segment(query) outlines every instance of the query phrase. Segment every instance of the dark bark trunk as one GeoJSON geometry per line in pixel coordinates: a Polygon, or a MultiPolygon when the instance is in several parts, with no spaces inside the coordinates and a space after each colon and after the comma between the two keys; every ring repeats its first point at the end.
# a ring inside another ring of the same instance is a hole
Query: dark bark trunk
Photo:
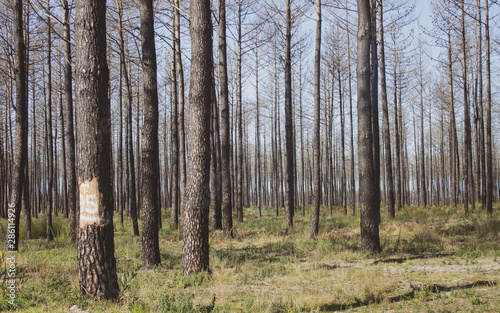
{"type": "Polygon", "coordinates": [[[379,22],[378,34],[380,47],[379,53],[380,59],[381,96],[382,106],[384,139],[385,153],[385,170],[386,176],[387,196],[386,200],[389,218],[395,218],[394,195],[394,185],[392,167],[391,142],[387,96],[386,72],[385,63],[385,45],[384,36],[383,13],[382,0],[379,4],[378,18],[379,22]]]}
{"type": "Polygon", "coordinates": [[[294,197],[294,172],[293,167],[294,163],[293,126],[292,101],[292,84],[291,61],[291,0],[286,0],[286,27],[285,42],[286,46],[285,57],[285,124],[285,169],[285,190],[286,194],[285,201],[285,216],[286,228],[285,232],[289,233],[293,227],[293,222],[294,206],[295,202],[294,197]]]}
{"type": "Polygon", "coordinates": [[[379,206],[377,194],[376,170],[373,145],[373,136],[378,134],[373,134],[373,129],[372,112],[373,112],[371,88],[371,56],[370,49],[372,41],[372,34],[371,21],[372,13],[370,5],[370,0],[358,0],[358,37],[357,78],[358,100],[358,147],[359,169],[360,210],[361,214],[360,218],[361,234],[361,249],[366,252],[372,253],[380,251],[379,228],[379,206]]]}
{"type": "MultiPolygon", "coordinates": [[[[175,48],[176,56],[175,60],[176,64],[177,86],[178,90],[177,97],[178,95],[178,123],[179,145],[179,178],[180,182],[179,199],[179,209],[184,208],[183,201],[185,193],[186,181],[186,157],[187,153],[186,144],[185,117],[184,113],[185,109],[184,80],[184,75],[181,50],[180,33],[180,0],[175,0],[175,4],[176,8],[175,13],[175,42],[176,40],[175,48]]],[[[181,225],[182,223],[182,215],[181,217],[181,225]]],[[[178,214],[182,213],[180,210],[178,214]]]]}
{"type": "Polygon", "coordinates": [[[258,65],[259,67],[258,58],[258,46],[256,43],[255,50],[255,57],[256,65],[255,73],[256,79],[256,186],[257,200],[258,218],[260,219],[262,215],[261,208],[261,166],[260,143],[260,136],[259,113],[259,84],[258,65]]]}
{"type": "Polygon", "coordinates": [[[491,109],[492,105],[491,92],[491,72],[490,49],[489,19],[489,1],[485,0],[485,26],[486,48],[486,97],[487,95],[486,104],[487,105],[486,112],[486,184],[487,188],[486,195],[486,210],[488,215],[491,216],[493,212],[492,204],[493,200],[493,165],[492,142],[492,133],[491,135],[492,128],[491,109]]]}
{"type": "Polygon", "coordinates": [[[105,18],[106,6],[104,1],[76,1],[75,31],[76,53],[75,66],[75,79],[76,107],[78,112],[78,139],[77,143],[78,165],[78,176],[80,196],[80,219],[78,239],[78,256],[80,289],[82,294],[90,296],[116,300],[119,292],[118,288],[114,250],[113,217],[113,186],[111,174],[111,141],[110,104],[108,96],[109,73],[106,57],[106,33],[105,18]]]}
{"type": "MultiPolygon", "coordinates": [[[[171,194],[172,199],[171,214],[171,226],[174,230],[178,228],[179,215],[180,211],[180,181],[179,158],[179,121],[178,112],[179,104],[178,97],[177,76],[176,72],[177,64],[176,46],[175,31],[172,34],[172,52],[171,75],[171,85],[172,107],[172,115],[171,119],[172,129],[172,143],[173,147],[172,152],[172,190],[171,194]]],[[[172,21],[175,30],[176,27],[176,22],[175,13],[177,9],[173,6],[172,11],[172,21]]]]}
{"type": "Polygon", "coordinates": [[[348,70],[348,77],[349,99],[349,105],[350,127],[350,154],[351,160],[350,159],[351,174],[351,215],[353,216],[355,215],[356,197],[355,173],[354,162],[354,138],[353,123],[352,100],[352,92],[351,69],[351,60],[350,39],[348,11],[347,0],[346,1],[346,34],[347,38],[348,70]]]}
{"type": "Polygon", "coordinates": [[[427,206],[427,196],[425,172],[426,167],[425,167],[424,130],[424,101],[423,96],[424,88],[423,73],[421,52],[420,50],[419,61],[420,91],[420,131],[421,129],[420,136],[420,188],[421,192],[419,193],[419,197],[421,197],[423,207],[426,208],[427,206]]]}
{"type": "Polygon", "coordinates": [[[158,201],[158,179],[159,159],[158,136],[158,103],[157,80],[157,68],[155,42],[154,35],[154,27],[153,4],[152,0],[140,0],[140,8],[143,78],[143,105],[144,123],[142,129],[142,140],[141,175],[142,179],[141,183],[141,203],[143,215],[142,226],[142,254],[143,266],[147,268],[151,268],[160,263],[161,259],[159,249],[158,226],[158,212],[160,208],[158,201]]]}
{"type": "Polygon", "coordinates": [[[320,75],[321,67],[320,63],[321,53],[320,49],[321,49],[321,0],[316,0],[316,29],[315,46],[314,69],[314,130],[313,145],[315,166],[314,169],[314,189],[313,208],[311,222],[311,231],[310,235],[312,240],[318,235],[319,229],[319,219],[321,195],[321,183],[320,160],[320,107],[321,103],[320,94],[320,75]]]}
{"type": "Polygon", "coordinates": [[[221,164],[222,186],[222,196],[223,222],[224,232],[226,236],[232,237],[232,230],[233,226],[232,215],[232,186],[231,182],[230,153],[230,137],[229,112],[228,89],[227,60],[226,31],[225,4],[225,0],[219,0],[219,40],[218,44],[219,52],[219,72],[220,88],[221,126],[221,164]]]}
{"type": "Polygon", "coordinates": [[[219,162],[220,154],[220,142],[218,129],[219,129],[218,105],[215,86],[215,78],[213,75],[212,92],[212,104],[211,108],[212,112],[211,133],[211,164],[210,168],[211,184],[211,198],[212,220],[212,231],[222,229],[221,195],[222,189],[220,185],[221,184],[220,175],[220,160],[219,162]]]}
{"type": "MultiPolygon", "coordinates": [[[[47,100],[46,104],[47,120],[47,140],[48,148],[47,146],[48,160],[48,203],[46,221],[46,234],[48,242],[53,240],[52,227],[52,212],[55,205],[54,202],[54,155],[52,125],[52,64],[51,59],[52,55],[52,41],[51,37],[52,29],[50,18],[48,16],[47,24],[48,28],[47,41],[47,87],[47,100]]],[[[47,1],[47,7],[48,15],[50,15],[50,3],[47,1]]]]}
{"type": "Polygon", "coordinates": [[[380,223],[380,186],[380,140],[379,131],[378,98],[378,64],[377,41],[377,28],[376,24],[377,18],[377,0],[370,0],[371,20],[371,45],[370,49],[371,53],[371,102],[372,111],[371,118],[373,135],[372,136],[373,141],[374,175],[373,182],[375,185],[375,200],[377,209],[372,213],[376,215],[379,223],[380,223]]]}
{"type": "Polygon", "coordinates": [[[28,108],[26,96],[26,75],[25,44],[23,34],[24,29],[23,22],[23,4],[22,0],[15,0],[13,4],[14,14],[14,48],[16,68],[14,70],[16,85],[16,96],[15,100],[16,114],[16,133],[15,142],[16,154],[14,155],[13,172],[10,197],[8,204],[7,214],[8,220],[6,236],[6,251],[18,251],[18,246],[20,237],[19,232],[20,216],[22,205],[22,195],[24,180],[24,173],[27,161],[28,125],[28,108]]]}

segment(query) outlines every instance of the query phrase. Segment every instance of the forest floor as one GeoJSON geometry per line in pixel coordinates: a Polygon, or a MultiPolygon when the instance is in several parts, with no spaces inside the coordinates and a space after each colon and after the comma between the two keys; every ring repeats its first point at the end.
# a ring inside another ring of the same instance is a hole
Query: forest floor
{"type": "MultiPolygon", "coordinates": [[[[306,217],[297,212],[292,233],[283,236],[284,224],[283,217],[274,217],[274,208],[263,208],[262,218],[258,220],[256,208],[245,208],[245,222],[235,221],[234,239],[225,239],[219,231],[210,234],[210,274],[204,273],[183,278],[181,266],[182,256],[182,242],[179,230],[171,230],[166,219],[160,234],[161,266],[153,270],[141,269],[141,237],[133,237],[130,220],[122,227],[115,218],[115,253],[121,293],[119,301],[114,303],[103,300],[94,300],[81,296],[79,291],[76,249],[69,236],[67,219],[55,216],[53,231],[56,239],[50,243],[45,240],[45,220],[43,216],[33,220],[33,240],[21,240],[16,266],[18,276],[15,308],[8,304],[6,280],[7,264],[4,253],[0,254],[2,264],[0,298],[0,311],[11,310],[26,312],[294,312],[332,312],[337,311],[360,312],[500,312],[500,208],[497,203],[492,217],[488,218],[480,207],[465,216],[463,208],[437,207],[425,208],[407,207],[398,212],[395,219],[389,221],[383,208],[380,229],[382,254],[368,255],[360,251],[359,213],[353,217],[335,209],[331,217],[326,208],[321,208],[320,233],[316,240],[309,239],[310,221],[310,208],[306,208],[306,217]]],[[[6,220],[0,224],[0,236],[5,236],[6,220]]],[[[170,210],[163,210],[163,216],[169,216],[170,210]]],[[[22,228],[21,233],[24,239],[26,231],[22,228]]]]}

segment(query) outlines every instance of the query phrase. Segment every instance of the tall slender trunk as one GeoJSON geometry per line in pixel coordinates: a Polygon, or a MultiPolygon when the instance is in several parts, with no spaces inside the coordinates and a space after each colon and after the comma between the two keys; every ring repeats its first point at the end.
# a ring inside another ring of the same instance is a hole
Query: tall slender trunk
{"type": "Polygon", "coordinates": [[[320,94],[320,76],[321,66],[320,62],[321,52],[321,24],[322,20],[321,15],[321,0],[316,0],[316,27],[315,46],[314,69],[314,130],[313,139],[314,161],[315,165],[314,170],[314,189],[313,206],[311,222],[311,231],[310,236],[312,240],[318,235],[319,229],[319,219],[321,196],[321,182],[320,159],[320,107],[321,103],[320,94]]]}
{"type": "Polygon", "coordinates": [[[284,65],[285,63],[285,136],[286,140],[285,147],[286,149],[285,154],[286,158],[285,167],[285,190],[286,194],[285,201],[285,208],[286,234],[293,228],[293,222],[294,206],[295,202],[294,197],[294,172],[293,168],[294,163],[293,126],[292,103],[292,84],[291,61],[291,0],[286,0],[286,12],[285,57],[284,65]]]}
{"type": "Polygon", "coordinates": [[[54,151],[53,144],[52,121],[52,64],[51,60],[52,56],[52,37],[51,39],[52,29],[50,15],[51,14],[50,3],[51,2],[47,1],[47,75],[47,100],[46,104],[47,120],[48,151],[47,149],[48,157],[48,202],[46,224],[46,234],[48,242],[53,240],[52,227],[52,213],[54,205],[53,199],[54,195],[54,159],[53,155],[54,151]]]}
{"type": "Polygon", "coordinates": [[[352,93],[351,63],[350,37],[349,27],[348,2],[346,1],[346,29],[347,43],[348,73],[348,78],[349,100],[349,105],[350,127],[350,156],[351,160],[350,164],[351,172],[351,215],[355,216],[356,196],[355,169],[354,164],[355,160],[354,153],[354,132],[353,130],[352,93]]]}
{"type": "MultiPolygon", "coordinates": [[[[178,228],[178,223],[180,211],[180,193],[179,189],[180,185],[180,178],[179,159],[180,155],[179,140],[179,124],[180,120],[178,116],[179,104],[178,97],[177,76],[176,72],[177,62],[176,45],[177,47],[176,37],[176,33],[172,32],[172,49],[171,72],[171,86],[172,108],[172,115],[171,119],[172,131],[172,147],[173,145],[172,154],[172,188],[171,197],[172,201],[171,212],[171,226],[174,230],[178,228]]],[[[177,8],[176,10],[175,5],[172,9],[172,22],[174,26],[176,30],[176,17],[175,19],[177,8]]]]}
{"type": "Polygon", "coordinates": [[[7,210],[8,222],[6,236],[6,252],[17,251],[20,237],[19,232],[19,228],[22,199],[22,195],[24,180],[24,171],[27,163],[28,135],[27,129],[28,123],[28,108],[26,96],[26,74],[25,45],[23,33],[24,29],[23,22],[23,4],[22,0],[14,0],[13,6],[14,10],[14,48],[16,69],[14,70],[16,85],[16,96],[15,100],[16,104],[16,139],[15,137],[16,154],[12,157],[16,160],[13,164],[13,174],[11,184],[10,197],[7,210]],[[15,230],[12,233],[11,229],[15,230]]]}
{"type": "Polygon", "coordinates": [[[458,154],[455,152],[459,149],[456,146],[456,140],[457,142],[456,133],[455,119],[454,106],[454,96],[452,59],[451,34],[451,27],[450,23],[449,16],[447,21],[448,39],[448,44],[447,48],[448,56],[448,71],[449,79],[450,87],[449,85],[450,100],[450,104],[449,108],[450,114],[450,148],[449,152],[450,156],[450,187],[451,191],[450,198],[452,206],[456,206],[457,198],[457,178],[459,175],[457,174],[458,154]]]}
{"type": "Polygon", "coordinates": [[[486,181],[487,188],[486,193],[486,208],[487,214],[491,216],[493,212],[492,206],[493,198],[493,165],[492,142],[492,137],[491,130],[492,132],[491,109],[492,105],[491,92],[491,72],[490,49],[489,19],[489,1],[485,0],[485,26],[486,48],[486,97],[487,95],[486,104],[487,105],[486,112],[486,181]]]}
{"type": "Polygon", "coordinates": [[[384,138],[385,154],[385,170],[386,176],[387,196],[386,200],[388,211],[388,218],[395,218],[394,195],[394,185],[392,167],[391,142],[387,94],[386,74],[385,61],[385,46],[384,35],[383,12],[382,0],[379,4],[378,18],[379,22],[378,31],[378,35],[380,47],[379,51],[380,65],[381,93],[384,138]]]}
{"type": "MultiPolygon", "coordinates": [[[[181,209],[184,207],[183,202],[187,177],[186,174],[186,157],[187,153],[186,142],[185,119],[184,113],[185,105],[185,96],[184,75],[181,50],[180,31],[180,0],[175,0],[175,32],[174,30],[176,43],[175,47],[176,57],[176,65],[178,96],[178,121],[179,143],[179,165],[180,181],[179,208],[181,209]]],[[[181,219],[181,225],[182,223],[182,217],[181,219]]]]}
{"type": "Polygon", "coordinates": [[[464,204],[465,212],[468,212],[469,208],[469,201],[472,205],[472,209],[474,206],[473,197],[470,197],[471,193],[473,194],[473,187],[470,181],[472,178],[472,165],[471,167],[472,159],[471,144],[469,102],[468,89],[467,59],[465,19],[465,5],[464,0],[461,0],[461,10],[462,14],[461,19],[462,51],[463,61],[463,78],[464,100],[464,175],[464,204]]]}
{"type": "Polygon", "coordinates": [[[256,185],[258,216],[260,220],[262,215],[261,208],[261,166],[260,143],[260,136],[259,113],[259,84],[258,65],[259,67],[258,58],[258,45],[256,42],[255,49],[255,54],[256,70],[255,68],[256,84],[256,173],[257,171],[256,179],[257,183],[256,185]]]}
{"type": "Polygon", "coordinates": [[[123,103],[123,66],[124,60],[121,59],[125,56],[121,54],[123,42],[123,29],[122,21],[123,15],[122,0],[116,0],[117,10],[117,20],[119,36],[118,40],[119,50],[119,60],[120,64],[119,71],[119,121],[118,147],[117,164],[118,170],[117,185],[117,189],[119,217],[119,222],[123,228],[124,223],[123,216],[123,212],[125,204],[124,198],[125,192],[123,189],[123,177],[124,173],[123,168],[123,103]]]}
{"type": "Polygon", "coordinates": [[[243,220],[243,149],[243,140],[242,117],[242,109],[243,111],[242,102],[242,22],[241,18],[242,10],[242,0],[238,0],[238,13],[237,36],[237,84],[237,122],[237,146],[236,169],[236,204],[235,206],[237,219],[241,221],[243,220]]]}
{"type": "Polygon", "coordinates": [[[393,70],[394,84],[394,119],[395,127],[394,125],[395,133],[395,149],[396,159],[395,163],[396,179],[396,201],[398,212],[402,207],[403,203],[402,196],[403,188],[402,190],[401,155],[400,130],[398,118],[399,114],[398,113],[401,108],[401,106],[398,110],[398,77],[397,68],[398,56],[396,46],[394,46],[394,66],[393,70]]]}
{"type": "Polygon", "coordinates": [[[221,129],[221,164],[222,186],[222,196],[223,222],[224,232],[226,236],[232,237],[232,230],[233,226],[232,215],[233,208],[232,197],[231,169],[230,164],[231,154],[230,133],[231,133],[229,112],[228,89],[227,58],[226,29],[225,0],[219,0],[219,24],[218,28],[219,40],[218,44],[219,54],[219,61],[220,99],[221,129]]]}
{"type": "MultiPolygon", "coordinates": [[[[137,217],[136,177],[133,146],[132,117],[132,93],[130,81],[129,76],[125,62],[125,57],[123,57],[123,64],[122,64],[126,87],[127,91],[126,116],[126,140],[128,147],[126,150],[128,160],[128,174],[129,182],[128,180],[129,190],[128,194],[129,196],[129,214],[132,221],[133,230],[134,236],[139,236],[138,222],[137,217]]],[[[124,50],[124,46],[122,44],[122,50],[124,50]]],[[[124,55],[124,51],[120,52],[124,55]]]]}
{"type": "MultiPolygon", "coordinates": [[[[420,137],[421,141],[420,148],[420,187],[421,193],[419,193],[419,197],[421,197],[423,206],[424,208],[427,207],[427,197],[426,184],[425,171],[426,167],[425,167],[424,130],[424,101],[423,97],[424,87],[423,76],[422,52],[420,49],[419,57],[419,61],[420,91],[420,128],[421,132],[420,137]]],[[[428,130],[431,131],[431,129],[428,130]]]]}
{"type": "Polygon", "coordinates": [[[143,89],[143,105],[144,121],[142,129],[141,160],[141,203],[143,215],[142,226],[142,258],[144,268],[150,268],[159,264],[161,259],[159,250],[158,221],[160,206],[158,202],[158,183],[159,161],[158,134],[158,108],[157,75],[156,48],[155,50],[153,0],[140,0],[140,27],[142,47],[143,89]]]}

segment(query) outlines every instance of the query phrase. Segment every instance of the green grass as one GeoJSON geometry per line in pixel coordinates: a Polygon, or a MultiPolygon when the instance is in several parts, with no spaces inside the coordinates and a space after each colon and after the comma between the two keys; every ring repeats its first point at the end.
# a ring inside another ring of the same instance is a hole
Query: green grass
{"type": "MultiPolygon", "coordinates": [[[[377,255],[368,255],[360,251],[359,214],[355,216],[345,215],[338,209],[329,217],[327,208],[321,208],[320,233],[315,240],[309,239],[310,227],[310,207],[306,208],[306,216],[295,214],[293,231],[285,236],[283,216],[275,217],[274,208],[263,207],[262,219],[258,219],[256,208],[246,208],[244,222],[234,221],[234,239],[226,239],[220,231],[210,233],[210,262],[211,274],[203,273],[182,278],[182,239],[179,231],[170,229],[168,220],[164,220],[160,236],[161,265],[153,270],[142,270],[140,237],[134,237],[130,221],[126,220],[123,227],[115,221],[115,253],[121,297],[117,302],[92,299],[82,296],[79,289],[76,248],[69,235],[69,221],[60,216],[53,218],[54,242],[46,242],[45,219],[43,215],[33,220],[31,240],[25,240],[26,229],[21,225],[20,251],[17,255],[16,269],[18,274],[15,308],[7,302],[5,253],[0,253],[2,284],[0,291],[0,311],[12,310],[26,312],[67,312],[72,305],[91,312],[324,312],[351,309],[355,311],[433,311],[437,312],[474,311],[500,311],[498,300],[500,277],[500,215],[496,206],[493,217],[486,217],[480,209],[465,215],[458,208],[444,207],[421,208],[407,207],[398,212],[395,219],[388,221],[384,207],[381,213],[380,235],[383,252],[377,255]]],[[[0,236],[5,236],[6,220],[0,222],[0,236]]],[[[163,216],[169,216],[169,210],[164,210],[163,216]]]]}

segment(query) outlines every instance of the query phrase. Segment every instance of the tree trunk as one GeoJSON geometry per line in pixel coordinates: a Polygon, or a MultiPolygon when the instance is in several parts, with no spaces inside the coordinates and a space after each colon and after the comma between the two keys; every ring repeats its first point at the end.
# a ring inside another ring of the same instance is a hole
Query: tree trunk
{"type": "Polygon", "coordinates": [[[377,208],[373,213],[378,216],[377,218],[380,224],[380,188],[380,144],[379,127],[378,104],[378,65],[377,42],[377,29],[376,25],[377,17],[377,3],[380,1],[374,0],[370,0],[371,20],[371,45],[370,49],[371,53],[371,95],[371,102],[372,112],[371,117],[373,138],[374,176],[373,182],[375,185],[375,200],[377,208]]]}
{"type": "MultiPolygon", "coordinates": [[[[175,8],[176,6],[175,15],[175,39],[176,43],[175,47],[176,57],[176,66],[178,94],[178,121],[179,143],[179,173],[180,175],[179,208],[184,208],[183,201],[185,193],[186,181],[186,153],[187,155],[186,146],[185,115],[184,114],[185,105],[184,84],[184,74],[182,60],[180,36],[180,0],[175,0],[175,8]]],[[[182,217],[181,219],[181,225],[182,223],[182,217]]]]}
{"type": "Polygon", "coordinates": [[[47,79],[47,100],[46,104],[47,120],[47,140],[48,148],[47,146],[48,160],[48,202],[46,222],[46,234],[48,242],[53,240],[52,227],[52,212],[55,205],[53,200],[54,194],[54,155],[52,125],[52,64],[51,60],[52,48],[52,41],[51,37],[52,29],[50,17],[51,12],[50,7],[50,2],[47,2],[47,25],[48,29],[47,38],[47,79]]]}
{"type": "MultiPolygon", "coordinates": [[[[18,251],[18,246],[20,237],[19,232],[20,216],[22,205],[22,195],[24,180],[24,173],[27,161],[28,137],[28,108],[26,96],[26,73],[25,50],[23,18],[23,4],[22,0],[14,0],[13,6],[14,12],[14,46],[16,66],[14,72],[16,84],[16,120],[15,118],[16,126],[15,148],[16,153],[14,157],[12,182],[11,187],[10,200],[8,204],[7,214],[8,220],[6,236],[6,251],[18,251]]],[[[6,109],[10,110],[10,106],[6,109]]]]}
{"type": "Polygon", "coordinates": [[[190,99],[189,103],[190,108],[188,154],[189,172],[187,177],[183,215],[185,215],[183,222],[183,275],[186,276],[193,273],[209,270],[209,200],[210,156],[210,141],[209,137],[210,131],[212,79],[212,26],[210,6],[210,0],[193,0],[190,4],[190,14],[191,18],[190,33],[192,45],[190,99]]]}
{"type": "MultiPolygon", "coordinates": [[[[172,52],[171,75],[171,86],[172,108],[172,116],[171,120],[172,130],[172,143],[173,147],[172,152],[172,190],[171,195],[172,199],[171,214],[171,226],[174,230],[178,228],[178,224],[180,209],[180,189],[179,191],[180,183],[179,156],[179,121],[178,112],[179,104],[178,97],[177,76],[176,72],[177,62],[176,46],[177,44],[174,31],[172,34],[172,52]]],[[[177,8],[173,7],[172,10],[172,21],[175,30],[176,27],[176,19],[175,17],[177,8]]]]}
{"type": "Polygon", "coordinates": [[[232,186],[231,182],[230,153],[230,132],[231,132],[229,120],[228,82],[227,67],[227,54],[226,35],[225,0],[219,0],[219,24],[218,28],[219,38],[218,46],[219,52],[219,70],[220,90],[221,124],[221,163],[222,185],[222,196],[223,220],[224,234],[229,237],[232,237],[232,230],[233,226],[232,215],[232,186]]]}
{"type": "MultiPolygon", "coordinates": [[[[421,197],[423,206],[425,209],[427,206],[427,197],[425,171],[426,167],[425,167],[424,130],[424,108],[423,110],[424,105],[423,94],[424,90],[423,89],[424,85],[423,76],[422,52],[420,49],[419,58],[419,65],[420,87],[420,123],[421,133],[420,159],[420,188],[421,192],[418,197],[421,197]]],[[[431,129],[428,130],[431,131],[431,129]]]]}
{"type": "Polygon", "coordinates": [[[316,29],[315,46],[314,69],[314,100],[315,104],[314,111],[314,130],[313,145],[315,166],[314,169],[314,189],[313,208],[311,222],[311,232],[310,234],[312,240],[318,235],[319,229],[319,219],[321,195],[321,183],[320,160],[320,107],[321,103],[320,94],[320,75],[321,67],[320,63],[321,59],[321,21],[321,0],[316,0],[316,29]]]}
{"type": "Polygon", "coordinates": [[[217,109],[218,105],[215,84],[215,78],[213,74],[212,93],[212,103],[211,108],[212,112],[211,131],[211,164],[210,168],[211,184],[211,197],[212,219],[212,231],[222,229],[221,195],[222,189],[220,185],[221,184],[220,173],[220,160],[219,162],[220,154],[220,142],[218,128],[219,130],[218,111],[217,109]]]}
{"type": "Polygon", "coordinates": [[[108,96],[108,89],[109,75],[106,57],[106,33],[105,18],[106,6],[104,1],[76,1],[75,31],[76,53],[75,66],[75,80],[76,106],[78,113],[78,132],[77,151],[79,163],[78,170],[78,176],[80,196],[80,218],[78,244],[79,281],[82,294],[94,297],[117,300],[119,292],[118,288],[114,250],[113,217],[113,190],[111,172],[111,141],[110,104],[108,96]]]}
{"type": "Polygon", "coordinates": [[[256,188],[257,198],[258,218],[260,219],[262,215],[261,208],[261,166],[260,143],[260,136],[259,113],[259,88],[258,90],[259,85],[258,66],[259,66],[258,59],[258,55],[257,53],[258,49],[258,45],[256,42],[255,49],[255,57],[256,67],[255,71],[256,81],[256,175],[256,183],[257,181],[256,188]]]}
{"type": "Polygon", "coordinates": [[[293,167],[294,163],[293,126],[292,103],[292,84],[291,61],[291,0],[286,0],[286,29],[285,42],[286,46],[285,57],[285,137],[286,141],[285,146],[286,149],[285,154],[286,158],[285,167],[285,190],[286,194],[285,201],[285,214],[286,228],[285,232],[289,233],[293,227],[294,202],[294,172],[293,167]]]}
{"type": "Polygon", "coordinates": [[[487,95],[486,104],[487,105],[486,112],[486,184],[487,188],[486,195],[486,212],[491,218],[493,211],[492,205],[493,199],[493,170],[492,137],[491,130],[492,132],[491,106],[492,108],[491,89],[491,76],[490,47],[489,20],[489,1],[485,0],[485,26],[486,48],[486,97],[487,95]]]}
{"type": "Polygon", "coordinates": [[[370,0],[358,0],[358,27],[357,78],[358,100],[358,145],[359,173],[361,216],[360,224],[361,228],[361,250],[372,253],[380,251],[379,228],[379,218],[377,214],[379,211],[379,203],[377,203],[377,190],[376,173],[374,161],[373,136],[378,134],[373,133],[373,125],[371,113],[373,112],[371,92],[371,75],[370,62],[371,58],[370,47],[372,42],[371,15],[370,0]]]}
{"type": "Polygon", "coordinates": [[[142,142],[141,146],[142,150],[141,164],[142,174],[141,195],[142,200],[141,202],[143,215],[142,226],[142,252],[143,266],[146,268],[151,268],[161,263],[161,259],[159,249],[158,226],[158,211],[160,208],[158,201],[158,179],[159,159],[158,136],[158,104],[157,81],[157,69],[156,54],[154,34],[154,27],[153,4],[152,0],[140,0],[141,35],[142,46],[143,86],[144,90],[143,101],[144,123],[142,129],[142,142]]]}
{"type": "Polygon", "coordinates": [[[383,7],[382,2],[379,2],[378,16],[379,24],[378,33],[380,48],[379,52],[380,62],[381,95],[382,107],[384,139],[385,153],[385,170],[386,176],[387,196],[386,200],[388,211],[388,218],[395,218],[394,195],[394,184],[392,168],[391,142],[387,97],[387,92],[385,60],[385,45],[384,36],[383,13],[383,7]]]}
{"type": "Polygon", "coordinates": [[[352,90],[351,67],[351,61],[350,38],[349,25],[348,4],[348,0],[346,0],[346,29],[347,43],[348,73],[349,102],[350,128],[350,155],[351,159],[350,163],[351,169],[351,215],[353,216],[355,215],[356,197],[355,172],[354,162],[354,138],[353,123],[352,100],[352,90]]]}

